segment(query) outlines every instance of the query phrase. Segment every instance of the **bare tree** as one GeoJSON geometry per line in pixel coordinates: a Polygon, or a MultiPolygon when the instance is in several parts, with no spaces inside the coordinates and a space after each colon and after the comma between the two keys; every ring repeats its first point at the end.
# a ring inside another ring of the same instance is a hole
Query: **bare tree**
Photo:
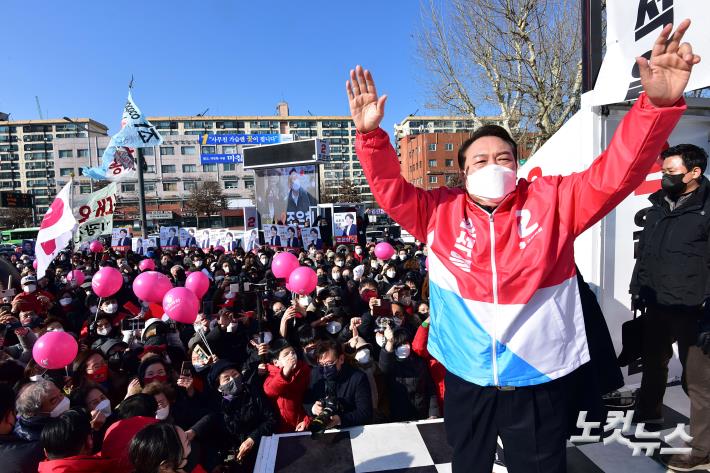
{"type": "MultiPolygon", "coordinates": [[[[33,220],[32,209],[26,208],[16,208],[3,208],[0,212],[0,228],[9,229],[15,228],[32,227],[33,225],[33,220]]],[[[42,214],[37,217],[42,219],[42,214]]]]}
{"type": "Polygon", "coordinates": [[[534,133],[531,153],[557,131],[578,108],[582,79],[578,0],[448,0],[440,10],[435,0],[422,4],[423,27],[419,39],[419,55],[424,66],[429,72],[427,84],[433,100],[428,106],[475,118],[480,109],[497,111],[502,125],[517,139],[527,133],[534,133]]]}
{"type": "Polygon", "coordinates": [[[207,216],[208,222],[211,215],[215,214],[225,207],[225,196],[219,182],[215,181],[206,181],[199,183],[189,195],[185,202],[185,207],[195,212],[198,228],[199,226],[199,216],[202,214],[207,216]]]}

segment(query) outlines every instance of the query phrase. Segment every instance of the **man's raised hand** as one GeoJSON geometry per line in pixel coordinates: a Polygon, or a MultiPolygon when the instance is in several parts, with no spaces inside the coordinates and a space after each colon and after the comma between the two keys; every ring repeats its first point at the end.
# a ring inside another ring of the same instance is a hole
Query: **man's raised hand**
{"type": "Polygon", "coordinates": [[[688,82],[692,68],[696,64],[700,62],[700,56],[693,54],[692,46],[688,43],[680,43],[690,24],[690,19],[685,19],[680,23],[670,39],[669,36],[672,30],[671,23],[665,26],[654,44],[650,60],[640,57],[636,59],[639,68],[642,85],[650,101],[657,107],[672,106],[682,95],[688,82]]]}
{"type": "Polygon", "coordinates": [[[374,81],[370,72],[359,65],[354,69],[350,71],[350,80],[346,81],[346,87],[352,118],[355,124],[357,130],[361,133],[366,133],[378,128],[384,116],[384,107],[387,96],[385,95],[378,97],[374,81]]]}

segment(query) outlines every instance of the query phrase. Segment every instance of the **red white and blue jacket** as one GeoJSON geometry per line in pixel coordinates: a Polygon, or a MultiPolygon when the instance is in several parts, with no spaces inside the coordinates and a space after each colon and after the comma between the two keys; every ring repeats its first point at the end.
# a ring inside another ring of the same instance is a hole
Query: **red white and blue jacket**
{"type": "Polygon", "coordinates": [[[655,108],[643,93],[618,127],[607,150],[585,171],[567,176],[545,176],[530,182],[520,179],[515,190],[490,214],[475,204],[464,190],[444,187],[427,192],[410,184],[401,176],[399,161],[386,132],[380,129],[356,137],[357,154],[376,200],[391,217],[419,240],[427,242],[429,249],[431,319],[428,350],[450,372],[470,382],[484,386],[526,386],[544,383],[568,374],[589,360],[589,356],[575,269],[573,244],[576,237],[601,219],[642,183],[686,107],[682,99],[673,107],[655,108]]]}

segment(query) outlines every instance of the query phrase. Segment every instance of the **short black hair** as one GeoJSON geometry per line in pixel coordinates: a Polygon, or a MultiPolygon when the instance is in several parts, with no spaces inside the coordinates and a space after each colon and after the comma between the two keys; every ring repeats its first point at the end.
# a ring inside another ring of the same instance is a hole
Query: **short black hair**
{"type": "Polygon", "coordinates": [[[291,168],[290,172],[289,170],[289,176],[292,173],[297,173],[297,170],[295,168],[291,168]]]}
{"type": "Polygon", "coordinates": [[[317,236],[318,234],[318,230],[316,228],[312,228],[310,231],[311,234],[315,234],[317,236]]]}
{"type": "Polygon", "coordinates": [[[700,168],[703,175],[707,167],[708,157],[707,152],[702,148],[692,144],[678,144],[663,151],[661,154],[662,160],[674,156],[680,156],[686,169],[690,172],[693,168],[698,167],[700,168]]]}
{"type": "Polygon", "coordinates": [[[342,345],[335,340],[327,339],[318,341],[316,348],[316,361],[329,352],[334,351],[337,358],[344,354],[343,350],[342,345]]]}
{"type": "Polygon", "coordinates": [[[278,231],[277,227],[272,225],[271,228],[271,230],[278,231]]]}
{"type": "Polygon", "coordinates": [[[143,428],[132,438],[128,450],[129,458],[137,473],[157,472],[163,463],[176,470],[183,461],[184,453],[181,440],[174,425],[163,423],[154,423],[143,428]]]}
{"type": "Polygon", "coordinates": [[[354,221],[355,220],[353,215],[351,214],[346,214],[345,218],[347,219],[348,218],[354,221]]]}
{"type": "Polygon", "coordinates": [[[176,233],[176,228],[172,227],[170,227],[169,230],[169,232],[176,233]]]}
{"type": "Polygon", "coordinates": [[[43,428],[41,432],[41,442],[49,460],[65,458],[79,455],[92,431],[88,414],[82,410],[68,410],[56,418],[50,420],[43,428]]]}
{"type": "Polygon", "coordinates": [[[497,125],[484,125],[474,131],[468,139],[464,141],[458,151],[458,164],[460,169],[463,170],[465,163],[465,153],[471,144],[482,137],[491,136],[499,138],[509,144],[513,151],[513,156],[516,161],[518,153],[517,148],[517,144],[513,139],[505,128],[497,125]]]}
{"type": "Polygon", "coordinates": [[[127,234],[127,230],[125,229],[120,229],[119,233],[122,233],[127,234]]]}
{"type": "Polygon", "coordinates": [[[0,421],[4,419],[9,412],[15,412],[15,402],[16,396],[14,391],[11,386],[5,383],[0,383],[0,421]]]}
{"type": "Polygon", "coordinates": [[[157,402],[153,396],[147,394],[139,393],[127,398],[120,403],[119,408],[119,412],[122,419],[140,416],[149,417],[154,417],[158,407],[157,402]]]}

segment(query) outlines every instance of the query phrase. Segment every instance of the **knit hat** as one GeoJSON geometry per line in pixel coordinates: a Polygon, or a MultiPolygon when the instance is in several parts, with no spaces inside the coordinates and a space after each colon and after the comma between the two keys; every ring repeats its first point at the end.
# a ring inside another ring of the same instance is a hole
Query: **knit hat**
{"type": "Polygon", "coordinates": [[[239,367],[237,363],[224,359],[220,359],[213,364],[210,368],[207,378],[208,383],[211,388],[216,389],[219,387],[219,375],[224,371],[228,369],[234,369],[239,371],[239,367]]]}

